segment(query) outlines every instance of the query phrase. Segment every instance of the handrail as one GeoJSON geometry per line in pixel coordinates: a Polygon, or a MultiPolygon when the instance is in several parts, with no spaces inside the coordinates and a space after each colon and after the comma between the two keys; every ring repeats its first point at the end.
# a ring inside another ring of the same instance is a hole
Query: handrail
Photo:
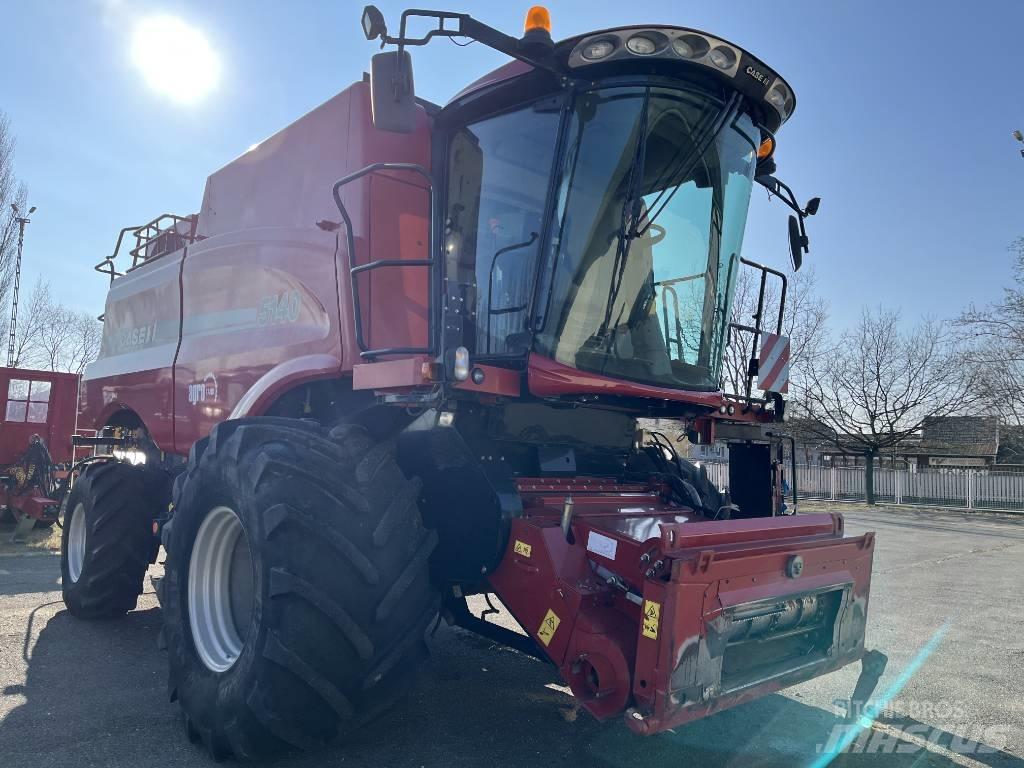
{"type": "MultiPolygon", "coordinates": [[[[746,265],[757,269],[762,270],[762,300],[763,298],[763,288],[766,277],[764,273],[769,273],[775,275],[780,279],[782,286],[780,297],[776,334],[782,335],[786,299],[788,286],[788,278],[784,273],[778,270],[742,257],[739,262],[746,265]]],[[[761,308],[759,303],[759,313],[761,308]]]]}
{"type": "Polygon", "coordinates": [[[761,271],[757,309],[753,316],[754,326],[733,322],[729,322],[730,335],[732,329],[751,333],[753,338],[750,358],[748,363],[745,393],[745,399],[751,401],[751,393],[753,386],[753,378],[757,373],[758,349],[761,335],[765,332],[762,327],[767,279],[768,274],[774,275],[780,279],[781,285],[778,314],[776,322],[776,335],[782,335],[784,320],[784,315],[788,285],[788,278],[783,272],[751,260],[740,257],[740,263],[761,271]]]}
{"type": "Polygon", "coordinates": [[[683,329],[679,319],[680,313],[680,304],[678,294],[674,287],[675,281],[665,281],[657,284],[662,288],[662,309],[666,346],[670,352],[672,343],[675,343],[679,360],[684,360],[685,352],[683,345],[683,329]],[[669,325],[668,296],[672,298],[674,313],[675,327],[673,336],[669,325]]]}
{"type": "Polygon", "coordinates": [[[420,164],[400,162],[380,162],[374,163],[341,178],[333,185],[333,197],[346,228],[347,236],[347,257],[349,269],[356,340],[362,358],[371,359],[383,355],[410,354],[423,354],[434,355],[436,350],[435,315],[432,305],[435,284],[434,231],[434,216],[437,209],[436,186],[431,173],[420,164]],[[355,264],[355,238],[351,218],[341,198],[340,191],[341,187],[377,171],[409,171],[419,174],[427,181],[430,204],[428,215],[428,259],[402,259],[398,258],[380,259],[360,265],[355,264]],[[364,338],[358,278],[359,273],[387,267],[429,267],[427,299],[428,309],[428,347],[389,347],[370,349],[364,338]]]}
{"type": "Polygon", "coordinates": [[[539,237],[538,232],[531,232],[528,240],[506,246],[496,251],[492,259],[488,277],[487,322],[487,338],[486,343],[487,353],[491,352],[490,346],[491,342],[491,316],[496,315],[507,314],[522,311],[528,308],[528,303],[520,306],[507,307],[497,310],[491,308],[493,293],[493,280],[495,268],[500,258],[510,252],[532,245],[539,237]]]}

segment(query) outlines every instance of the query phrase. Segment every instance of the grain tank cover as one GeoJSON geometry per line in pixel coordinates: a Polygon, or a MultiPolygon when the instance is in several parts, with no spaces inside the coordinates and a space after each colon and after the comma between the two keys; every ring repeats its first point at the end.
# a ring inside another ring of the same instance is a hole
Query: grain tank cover
{"type": "Polygon", "coordinates": [[[309,228],[322,220],[336,220],[338,213],[330,194],[334,182],[354,166],[360,167],[376,156],[391,157],[409,154],[409,147],[422,147],[418,161],[429,165],[428,145],[429,121],[422,107],[417,106],[416,137],[374,130],[368,117],[370,113],[369,84],[359,81],[342,91],[286,127],[250,148],[243,154],[208,177],[198,224],[199,236],[206,238],[227,233],[263,227],[309,228]]]}

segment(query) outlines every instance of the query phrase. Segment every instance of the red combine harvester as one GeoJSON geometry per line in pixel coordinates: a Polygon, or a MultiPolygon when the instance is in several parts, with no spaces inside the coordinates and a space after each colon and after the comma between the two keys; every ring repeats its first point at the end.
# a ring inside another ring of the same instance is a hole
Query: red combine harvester
{"type": "Polygon", "coordinates": [[[123,229],[113,254],[96,267],[110,276],[102,353],[84,376],[80,423],[99,432],[78,442],[96,449],[66,499],[63,557],[64,602],[79,617],[112,616],[132,609],[161,542],[168,553],[159,591],[170,670],[170,694],[183,709],[187,732],[217,756],[254,757],[319,745],[352,732],[409,688],[427,629],[437,616],[551,661],[593,716],[622,718],[638,733],[653,734],[862,660],[856,700],[873,690],[885,658],[863,647],[875,536],[845,537],[840,514],[784,515],[782,449],[788,343],[763,305],[749,326],[729,324],[732,289],[739,268],[758,269],[762,286],[783,274],[739,257],[749,199],[756,182],[787,203],[794,267],[808,248],[803,223],[818,201],[801,206],[774,174],[775,133],[794,111],[794,92],[771,68],[736,45],[695,29],[656,25],[603,30],[552,43],[546,10],[531,9],[523,38],[508,36],[461,13],[405,11],[397,37],[372,5],[362,15],[366,37],[398,49],[373,56],[371,74],[208,177],[201,212],[123,229]],[[438,107],[415,97],[409,48],[443,36],[474,39],[515,59],[438,107]],[[725,494],[660,436],[644,439],[638,418],[675,419],[692,441],[731,440],[730,488],[725,494]],[[719,380],[728,333],[753,333],[758,343],[745,395],[723,395],[719,380]],[[527,634],[509,631],[470,610],[466,597],[495,594],[527,634]],[[413,18],[432,24],[422,38],[406,32],[413,18]],[[132,237],[127,270],[119,252],[132,237]]]}
{"type": "Polygon", "coordinates": [[[77,374],[14,368],[0,368],[0,393],[5,393],[0,428],[0,505],[17,524],[14,535],[16,540],[36,526],[49,526],[58,520],[59,499],[62,493],[65,465],[73,459],[72,437],[75,430],[76,406],[79,378],[77,374]]]}

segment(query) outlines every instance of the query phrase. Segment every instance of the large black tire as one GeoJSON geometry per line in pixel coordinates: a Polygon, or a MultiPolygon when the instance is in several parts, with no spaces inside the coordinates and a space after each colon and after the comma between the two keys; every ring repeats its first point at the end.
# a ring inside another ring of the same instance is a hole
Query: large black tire
{"type": "Polygon", "coordinates": [[[159,545],[152,532],[152,521],[166,507],[170,492],[170,479],[163,471],[111,461],[88,466],[77,479],[68,496],[63,524],[61,558],[63,600],[70,612],[77,617],[87,619],[116,617],[133,610],[142,591],[146,569],[155,559],[159,545]],[[69,542],[77,535],[84,535],[84,545],[79,551],[79,557],[69,553],[69,542]],[[81,521],[76,525],[76,515],[82,515],[81,521]],[[79,564],[73,568],[69,557],[79,564]]]}
{"type": "Polygon", "coordinates": [[[438,593],[428,579],[428,561],[437,541],[436,533],[423,528],[417,505],[420,483],[406,478],[395,461],[392,444],[375,444],[362,427],[347,425],[328,431],[311,422],[278,417],[225,421],[191,449],[187,471],[175,485],[175,511],[170,527],[166,577],[161,588],[170,670],[169,693],[181,706],[189,739],[203,742],[213,757],[263,758],[296,748],[310,751],[348,734],[385,709],[412,686],[414,668],[426,649],[423,633],[438,611],[438,593]],[[189,572],[193,550],[202,521],[226,506],[240,522],[251,560],[251,605],[239,608],[232,585],[231,614],[241,649],[228,668],[217,672],[201,658],[190,621],[189,572]]]}

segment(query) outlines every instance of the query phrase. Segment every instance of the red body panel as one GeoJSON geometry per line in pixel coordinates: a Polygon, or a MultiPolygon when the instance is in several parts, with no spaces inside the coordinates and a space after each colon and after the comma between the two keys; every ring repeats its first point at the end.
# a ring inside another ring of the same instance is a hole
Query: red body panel
{"type": "Polygon", "coordinates": [[[518,60],[513,60],[483,76],[464,88],[451,99],[449,103],[457,101],[463,97],[477,91],[481,91],[487,88],[527,73],[534,69],[532,65],[518,60]]]}
{"type": "Polygon", "coordinates": [[[723,394],[719,392],[701,392],[659,387],[609,377],[576,369],[533,353],[530,357],[528,378],[530,393],[542,397],[584,393],[613,395],[619,397],[632,397],[692,403],[717,408],[723,403],[723,394]]]}
{"type": "MultiPolygon", "coordinates": [[[[141,417],[159,448],[182,455],[220,420],[264,411],[285,389],[307,380],[348,374],[360,360],[355,340],[345,230],[319,227],[317,222],[341,222],[331,194],[336,180],[379,160],[430,165],[430,119],[421,110],[416,133],[407,136],[378,131],[372,127],[368,84],[357,83],[209,177],[197,226],[197,242],[145,264],[115,280],[107,298],[103,344],[99,359],[86,370],[80,404],[82,427],[101,428],[124,408],[141,417]]],[[[353,222],[357,264],[385,258],[425,258],[429,199],[423,183],[407,174],[387,176],[377,174],[345,186],[341,195],[353,222]]],[[[368,344],[414,345],[426,342],[427,275],[425,270],[390,268],[360,275],[364,333],[368,344]]]]}
{"type": "Polygon", "coordinates": [[[106,298],[102,344],[98,359],[86,368],[80,393],[80,426],[96,430],[107,424],[119,410],[129,408],[143,416],[154,442],[166,451],[173,448],[173,407],[171,398],[174,362],[180,334],[180,273],[182,262],[182,251],[167,255],[114,281],[106,298]]]}
{"type": "Polygon", "coordinates": [[[243,396],[272,368],[295,357],[322,354],[340,362],[342,355],[337,296],[337,274],[330,235],[296,228],[262,228],[215,236],[189,247],[182,276],[183,306],[182,336],[174,374],[175,452],[184,454],[194,442],[207,434],[215,424],[226,419],[243,396]]]}

